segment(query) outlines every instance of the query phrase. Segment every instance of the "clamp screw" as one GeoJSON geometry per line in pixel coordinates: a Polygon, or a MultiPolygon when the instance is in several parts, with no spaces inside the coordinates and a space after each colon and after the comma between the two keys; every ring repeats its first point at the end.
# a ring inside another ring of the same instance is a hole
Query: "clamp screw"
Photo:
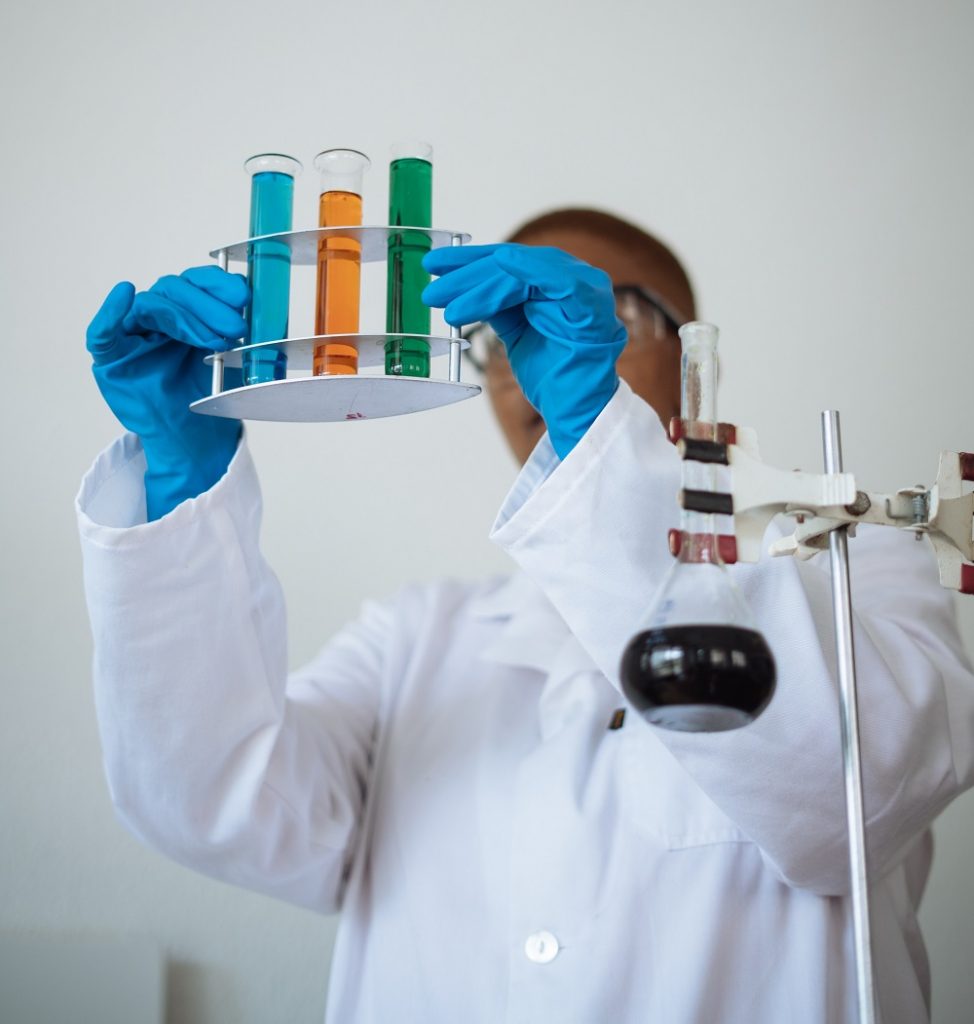
{"type": "Polygon", "coordinates": [[[912,517],[915,530],[915,539],[919,541],[923,532],[927,531],[928,527],[929,507],[929,492],[924,489],[922,485],[918,485],[911,499],[912,517]]]}

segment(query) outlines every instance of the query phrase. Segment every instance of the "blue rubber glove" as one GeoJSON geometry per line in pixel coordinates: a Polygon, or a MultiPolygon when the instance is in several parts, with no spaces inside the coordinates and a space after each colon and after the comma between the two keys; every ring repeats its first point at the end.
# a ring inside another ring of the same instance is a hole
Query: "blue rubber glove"
{"type": "MultiPolygon", "coordinates": [[[[245,279],[214,266],[187,269],[182,275],[162,277],[149,291],[137,293],[130,282],[121,282],[112,289],[87,330],[87,347],[93,358],[93,374],[104,399],[124,426],[139,436],[147,459],[145,482],[148,521],[159,519],[181,503],[209,489],[224,473],[235,452],[241,430],[241,421],[192,413],[187,406],[210,392],[211,370],[203,361],[206,352],[229,350],[246,331],[241,311],[250,299],[245,279]]],[[[233,371],[227,370],[227,386],[234,386],[233,371]]]]}
{"type": "Polygon", "coordinates": [[[445,308],[446,321],[457,326],[486,320],[504,342],[512,370],[527,399],[542,416],[555,452],[564,460],[613,396],[618,384],[615,363],[627,340],[626,329],[616,315],[611,278],[604,272],[556,248],[505,244],[443,248],[431,251],[422,259],[425,270],[440,277],[425,288],[422,299],[433,307],[445,308]]]}

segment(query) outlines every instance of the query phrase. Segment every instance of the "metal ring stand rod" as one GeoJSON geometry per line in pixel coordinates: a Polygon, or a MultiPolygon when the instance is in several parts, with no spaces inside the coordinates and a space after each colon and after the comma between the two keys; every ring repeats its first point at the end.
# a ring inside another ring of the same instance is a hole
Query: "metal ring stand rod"
{"type": "MultiPolygon", "coordinates": [[[[851,880],[852,909],[857,977],[859,1024],[875,1024],[876,1015],[873,973],[861,760],[849,566],[847,526],[829,533],[829,551],[838,676],[841,702],[840,713],[851,880]]],[[[825,470],[832,475],[843,472],[839,415],[835,410],[821,413],[825,470]]]]}

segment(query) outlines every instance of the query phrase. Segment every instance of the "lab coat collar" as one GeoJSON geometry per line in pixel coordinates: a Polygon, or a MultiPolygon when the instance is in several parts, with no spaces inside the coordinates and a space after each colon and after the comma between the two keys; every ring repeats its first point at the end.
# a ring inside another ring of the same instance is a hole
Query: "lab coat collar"
{"type": "Polygon", "coordinates": [[[617,703],[617,697],[591,658],[574,636],[558,612],[538,586],[523,574],[517,574],[483,596],[473,611],[474,616],[484,621],[494,620],[496,632],[481,653],[481,660],[511,668],[525,669],[537,673],[543,683],[538,696],[538,721],[541,738],[547,741],[556,735],[573,716],[580,715],[608,718],[609,706],[617,703]]]}
{"type": "Polygon", "coordinates": [[[480,598],[472,612],[480,620],[504,620],[495,636],[481,653],[481,658],[494,663],[533,669],[546,675],[560,675],[595,670],[595,664],[575,640],[561,616],[540,588],[525,574],[517,573],[480,598]]]}
{"type": "Polygon", "coordinates": [[[475,597],[471,611],[474,618],[481,619],[508,619],[529,605],[542,603],[552,607],[540,587],[536,584],[524,572],[517,572],[507,578],[499,578],[485,588],[484,592],[475,597]]]}

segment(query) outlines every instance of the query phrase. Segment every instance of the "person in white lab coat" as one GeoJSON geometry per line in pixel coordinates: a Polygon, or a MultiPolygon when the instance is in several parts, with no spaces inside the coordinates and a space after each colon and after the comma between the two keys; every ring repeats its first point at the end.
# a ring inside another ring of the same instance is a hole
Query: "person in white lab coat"
{"type": "MultiPolygon", "coordinates": [[[[326,913],[343,912],[327,998],[329,1022],[506,1022],[716,1024],[816,1024],[854,1020],[855,994],[836,682],[832,669],[827,566],[783,559],[732,568],[777,659],[778,690],[766,713],[750,727],[715,735],[657,731],[626,707],[618,685],[618,661],[669,561],[665,532],[677,521],[678,458],[660,423],[678,407],[679,351],[673,324],[695,314],[687,277],[660,244],[613,217],[574,211],[536,222],[516,237],[522,244],[430,261],[440,276],[426,295],[459,322],[490,321],[504,341],[483,345],[487,388],[521,469],[491,533],[521,568],[510,580],[407,586],[390,600],[372,602],[306,666],[288,674],[284,596],[259,550],[260,500],[256,472],[237,424],[205,437],[183,408],[188,394],[207,390],[191,345],[216,348],[238,335],[243,285],[214,268],[164,280],[147,294],[119,285],[88,332],[98,383],[129,432],[100,455],[82,483],[78,511],[95,648],[95,692],[109,786],[119,817],[142,840],[193,869],[326,913]],[[149,393],[164,397],[165,417],[153,419],[149,393]],[[606,276],[550,245],[604,267],[606,276]]],[[[916,1024],[929,1018],[929,977],[915,914],[932,859],[929,823],[974,775],[974,684],[930,552],[899,531],[862,529],[852,548],[877,983],[884,1024],[916,1024]]]]}

